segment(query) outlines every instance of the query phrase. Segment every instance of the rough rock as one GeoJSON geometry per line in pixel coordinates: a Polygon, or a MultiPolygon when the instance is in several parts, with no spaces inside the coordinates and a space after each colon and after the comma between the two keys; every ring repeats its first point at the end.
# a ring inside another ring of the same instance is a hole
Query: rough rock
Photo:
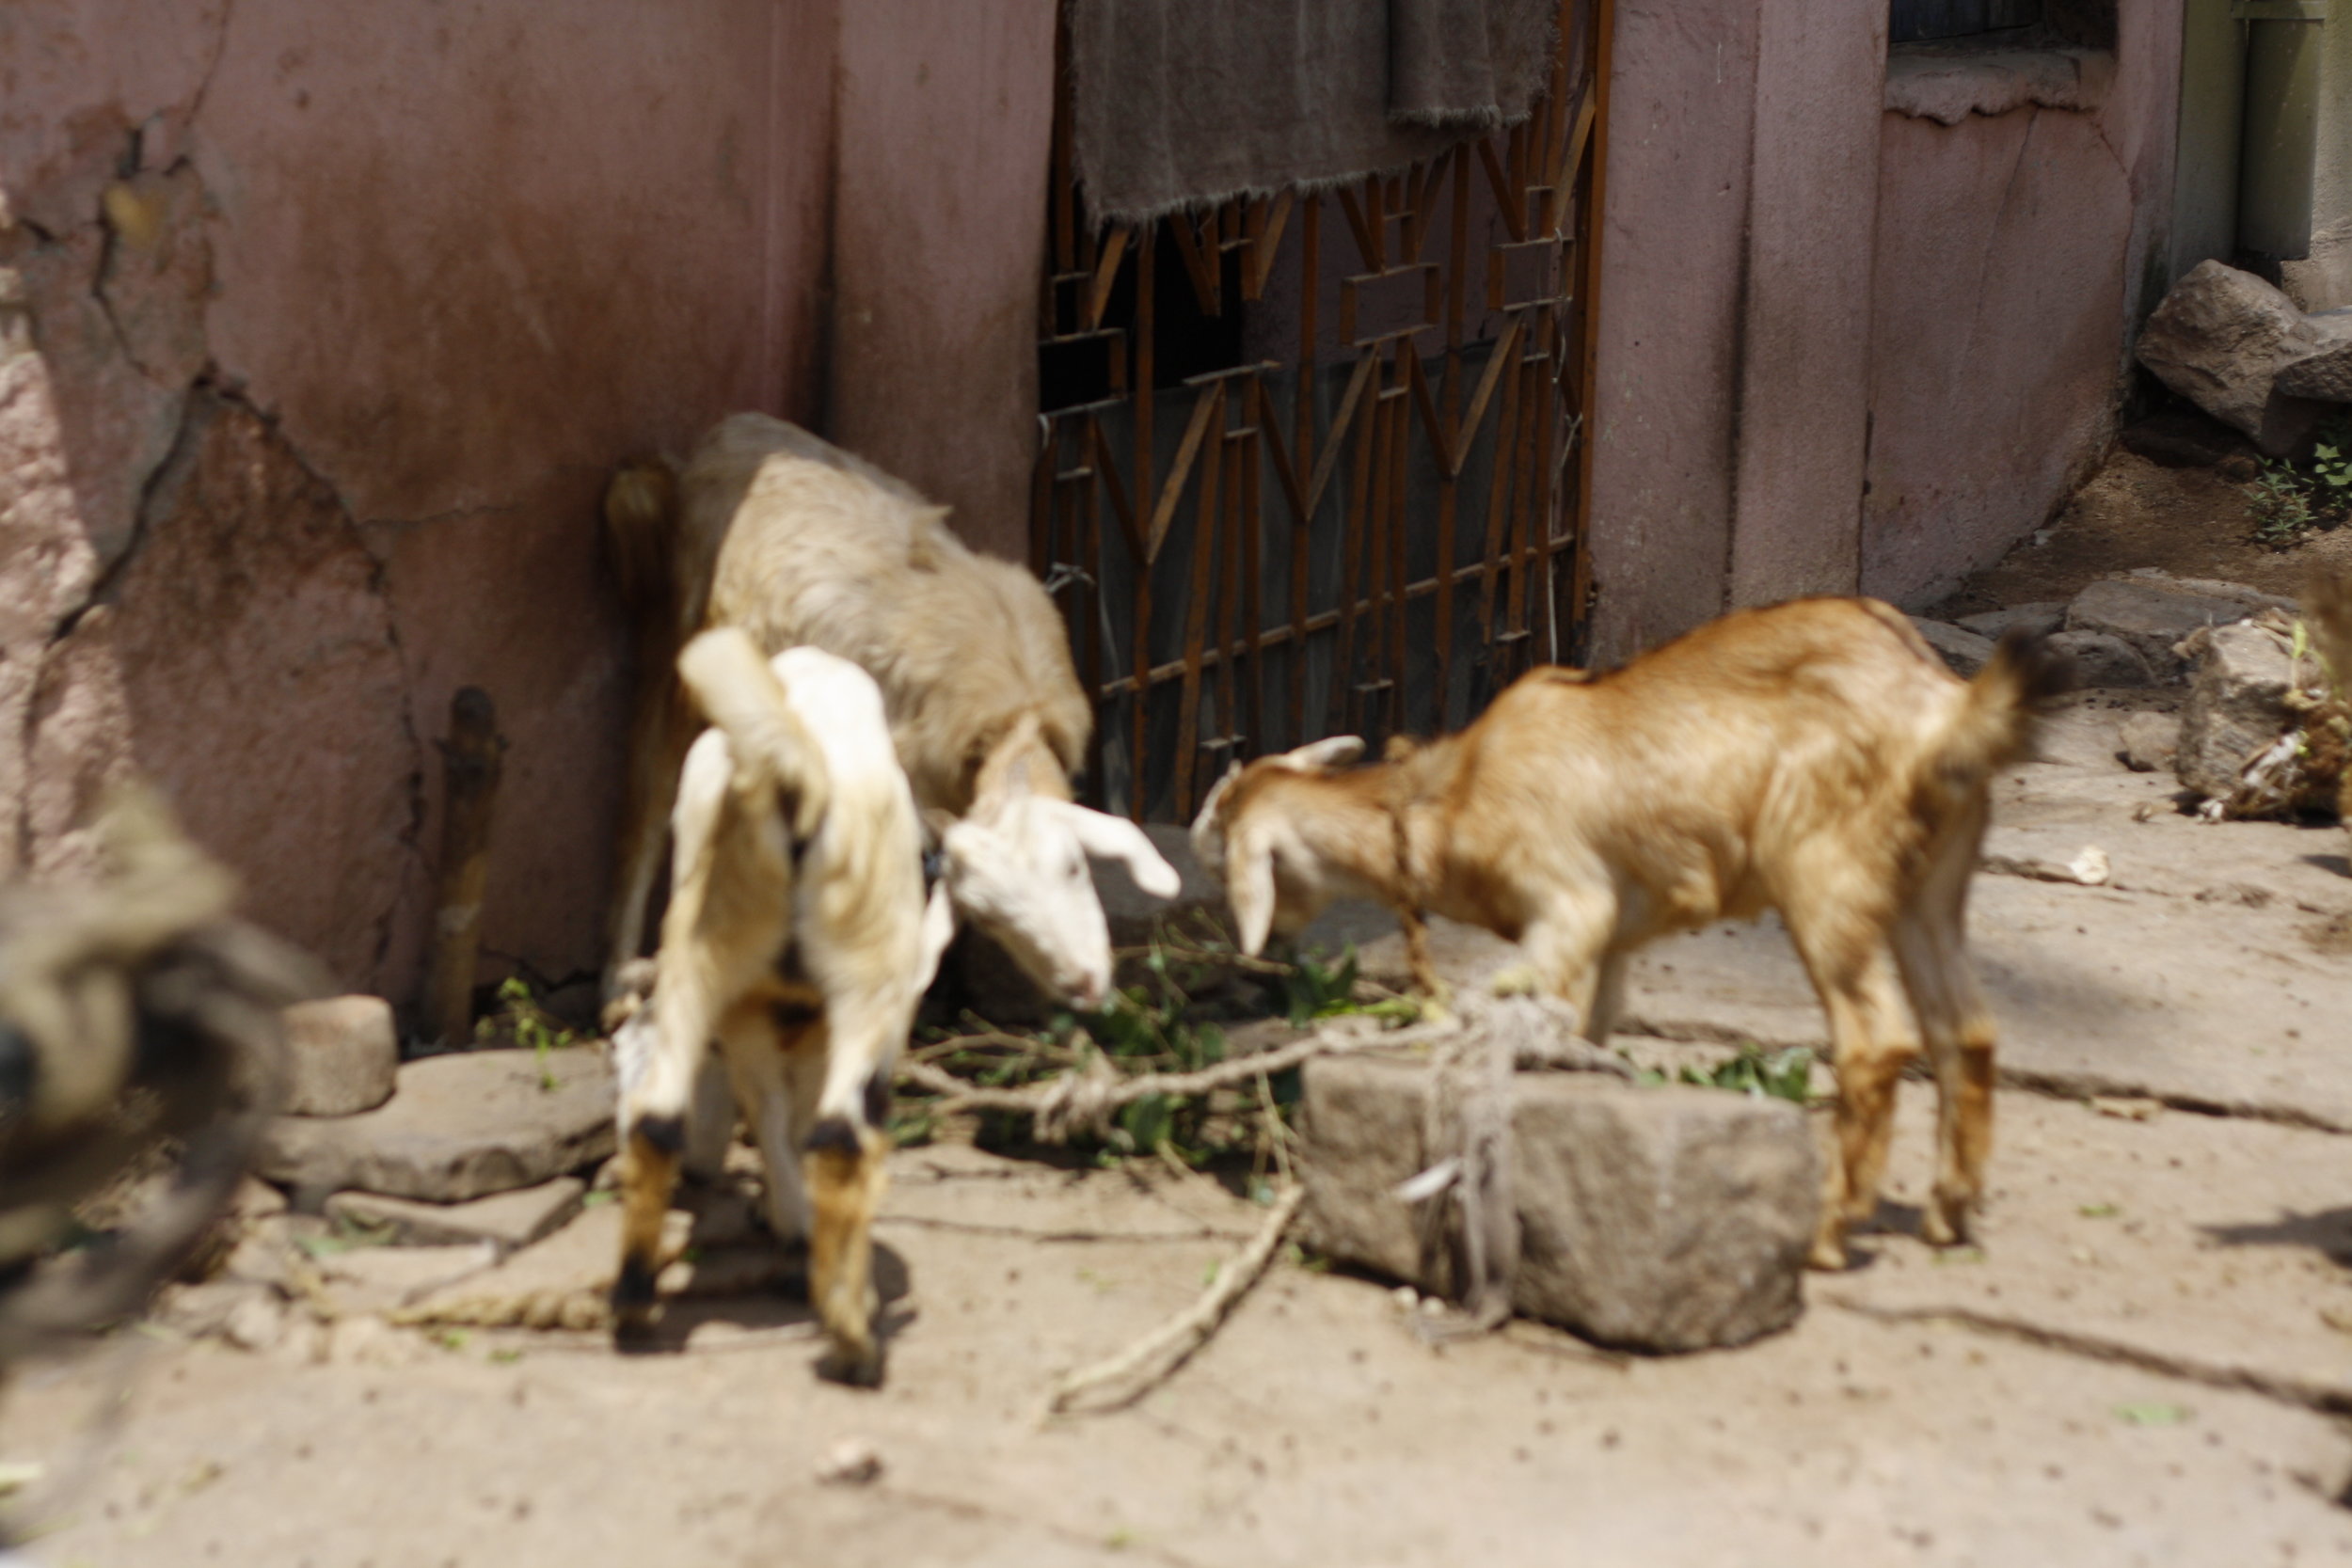
{"type": "Polygon", "coordinates": [[[2249,458],[2246,443],[2238,433],[2196,411],[2176,409],[2156,413],[2119,431],[2118,441],[2129,451],[2169,467],[2217,467],[2234,458],[2249,458]]]}
{"type": "Polygon", "coordinates": [[[1963,617],[1956,623],[1961,628],[1995,641],[2012,630],[2023,630],[2032,634],[2046,636],[2057,632],[2064,626],[2067,606],[2063,601],[2040,601],[2005,608],[1998,610],[1963,617]]]}
{"type": "Polygon", "coordinates": [[[401,1067],[393,1099],[380,1109],[342,1117],[280,1117],[268,1132],[258,1165],[260,1175],[293,1188],[301,1199],[320,1203],[330,1194],[353,1189],[437,1202],[458,1202],[542,1183],[594,1164],[613,1151],[614,1089],[611,1071],[599,1052],[578,1048],[550,1052],[543,1063],[529,1051],[487,1051],[429,1057],[401,1067]]]}
{"type": "Polygon", "coordinates": [[[2137,347],[2137,358],[2169,387],[2218,420],[2246,433],[2270,456],[2284,456],[2311,432],[2323,411],[2322,405],[2277,390],[2274,382],[2282,365],[2317,348],[2320,339],[2287,295],[2260,278],[2215,261],[2206,261],[2177,282],[2143,327],[2137,347]]]}
{"type": "Polygon", "coordinates": [[[2134,689],[2156,685],[2156,677],[2144,657],[2131,644],[2109,633],[2068,630],[2058,633],[2049,640],[2051,649],[2072,660],[2076,688],[2134,689]]]}
{"type": "Polygon", "coordinates": [[[2129,717],[2120,727],[2120,752],[2128,768],[2137,772],[2154,772],[2171,768],[2178,752],[2182,725],[2178,717],[2153,712],[2141,712],[2129,717]]]}
{"type": "Polygon", "coordinates": [[[488,1242],[502,1255],[535,1243],[569,1221],[580,1209],[586,1188],[580,1179],[566,1176],[541,1185],[456,1204],[433,1204],[361,1192],[342,1192],[326,1202],[326,1215],[341,1225],[381,1235],[389,1245],[416,1246],[488,1242]]]}
{"type": "Polygon", "coordinates": [[[2174,771],[2184,785],[2208,797],[2226,798],[2237,785],[2242,766],[2255,752],[2275,740],[2296,721],[2284,703],[2294,678],[2290,652],[2284,638],[2264,627],[2244,623],[2195,632],[2184,645],[2196,663],[2189,697],[2183,713],[2174,771]]]}
{"type": "Polygon", "coordinates": [[[287,1092],[284,1109],[291,1114],[319,1117],[341,1117],[377,1108],[393,1095],[399,1060],[398,1036],[389,1004],[377,996],[350,995],[290,1006],[283,1013],[287,1065],[287,1092]]]}
{"type": "MultiPolygon", "coordinates": [[[[1696,1088],[1640,1088],[1584,1074],[1518,1074],[1512,1120],[1512,1182],[1521,1226],[1521,1256],[1514,1285],[1514,1307],[1606,1343],[1661,1352],[1741,1343],[1787,1325],[1802,1311],[1801,1275],[1818,1215],[1820,1176],[1816,1142],[1804,1114],[1788,1102],[1696,1088]]],[[[1436,1269],[1423,1269],[1415,1212],[1392,1192],[1427,1164],[1422,1120],[1432,1074],[1421,1065],[1356,1057],[1311,1061],[1304,1072],[1308,1198],[1303,1232],[1318,1249],[1392,1276],[1432,1286],[1436,1269]]]]}
{"type": "Polygon", "coordinates": [[[2352,403],[2352,340],[2337,341],[2302,358],[2292,361],[2280,369],[2275,383],[2280,392],[2301,398],[2336,403],[2352,403]]]}
{"type": "Polygon", "coordinates": [[[2197,593],[2183,586],[2154,578],[2129,578],[2093,582],[2083,589],[2067,607],[2066,625],[2068,631],[2104,633],[2128,643],[2160,680],[2170,681],[2185,672],[2186,660],[2174,646],[2201,626],[2223,625],[2244,618],[2249,608],[2237,600],[2197,593]]]}
{"type": "Polygon", "coordinates": [[[477,1276],[496,1263],[496,1249],[486,1242],[469,1244],[424,1247],[361,1246],[326,1254],[318,1259],[318,1275],[338,1313],[389,1312],[442,1289],[477,1276]]]}
{"type": "Polygon", "coordinates": [[[1911,618],[1914,626],[1954,672],[1964,678],[1973,676],[1992,657],[1995,645],[1990,638],[1951,624],[1915,617],[1911,618]]]}

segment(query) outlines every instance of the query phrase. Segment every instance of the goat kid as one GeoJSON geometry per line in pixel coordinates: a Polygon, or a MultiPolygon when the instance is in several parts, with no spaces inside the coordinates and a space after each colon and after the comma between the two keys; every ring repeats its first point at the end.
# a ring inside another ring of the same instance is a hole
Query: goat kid
{"type": "Polygon", "coordinates": [[[661,827],[694,726],[669,671],[677,647],[705,626],[739,626],[768,654],[799,644],[819,647],[863,667],[881,686],[898,758],[920,804],[940,827],[946,882],[961,916],[996,939],[1040,987],[1082,1007],[1101,1005],[1112,981],[1109,937],[1086,857],[1120,860],[1144,891],[1165,898],[1179,891],[1177,875],[1133,823],[1074,804],[1069,781],[1082,764],[1092,721],[1057,610],[1035,578],[1019,566],[972,552],[944,525],[945,513],[900,481],[793,425],[749,413],[722,421],[679,473],[660,461],[630,464],[614,476],[604,501],[608,544],[640,632],[641,684],[619,855],[622,886],[612,916],[609,991],[638,950],[661,853],[661,827]]]}
{"type": "Polygon", "coordinates": [[[688,751],[673,818],[674,875],[648,1008],[628,1022],[622,1093],[624,1235],[614,1302],[616,1326],[628,1333],[652,1322],[660,1242],[708,1044],[715,1034],[737,1106],[764,1157],[768,1219],[778,1241],[809,1240],[811,1298],[829,1337],[828,1376],[870,1386],[882,1372],[870,1272],[870,1224],[883,1187],[892,1068],[954,925],[944,888],[926,897],[916,807],[891,744],[879,689],[858,666],[814,648],[793,648],[765,663],[747,633],[727,627],[699,635],[677,658],[683,685],[714,723],[688,751]]]}
{"type": "Polygon", "coordinates": [[[1872,1215],[1885,1163],[1898,1078],[1925,1040],[1939,1091],[1939,1162],[1925,1233],[1940,1245],[1966,1236],[1989,1154],[1995,1031],[1963,951],[1965,897],[1986,824],[1989,775],[2028,747],[2036,705],[2063,687],[2063,665],[2034,640],[2008,640],[1973,683],[1955,678],[1898,610],[1873,600],[1816,599],[1730,614],[1605,674],[1540,668],[1518,680],[1464,732],[1352,772],[1332,770],[1361,754],[1362,741],[1341,736],[1231,769],[1206,799],[1191,832],[1200,863],[1224,879],[1247,952],[1306,926],[1335,896],[1375,897],[1399,912],[1425,986],[1424,912],[1475,924],[1522,944],[1536,982],[1573,1005],[1590,1040],[1603,1042],[1619,1006],[1627,955],[1664,933],[1778,909],[1830,1020],[1839,1091],[1815,1266],[1843,1267],[1845,1227],[1872,1215]]]}

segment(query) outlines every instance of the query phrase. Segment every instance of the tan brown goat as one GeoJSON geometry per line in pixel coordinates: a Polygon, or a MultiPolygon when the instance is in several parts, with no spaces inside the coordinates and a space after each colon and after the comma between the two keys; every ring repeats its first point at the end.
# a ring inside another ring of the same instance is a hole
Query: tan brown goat
{"type": "Polygon", "coordinates": [[[1361,753],[1361,742],[1343,736],[1232,769],[1207,799],[1192,831],[1200,863],[1223,877],[1248,952],[1306,925],[1334,896],[1371,896],[1397,910],[1413,936],[1424,912],[1475,924],[1522,944],[1536,981],[1575,1006],[1589,1038],[1603,1040],[1617,1008],[1627,954],[1661,934],[1778,909],[1829,1016],[1839,1093],[1817,1267],[1843,1266],[1845,1226],[1873,1213],[1888,1148],[1897,1081],[1925,1039],[1940,1095],[1938,1167],[1925,1234],[1941,1244],[1965,1236],[1988,1154],[1995,1033],[1963,951],[1964,903],[1986,822],[1989,775],[2027,748],[2035,705],[2062,684],[2061,665],[2032,640],[2007,641],[1973,683],[1955,678],[1898,610],[1873,600],[1815,599],[1731,614],[1603,675],[1544,668],[1520,678],[1464,732],[1352,772],[1332,769],[1361,753]]]}

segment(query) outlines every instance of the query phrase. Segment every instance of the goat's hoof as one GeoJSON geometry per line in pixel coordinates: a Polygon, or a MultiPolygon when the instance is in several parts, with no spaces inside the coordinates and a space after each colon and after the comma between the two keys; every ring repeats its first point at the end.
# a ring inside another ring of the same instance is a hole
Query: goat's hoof
{"type": "Polygon", "coordinates": [[[640,1259],[626,1259],[611,1293],[611,1317],[615,1341],[641,1339],[650,1331],[658,1318],[659,1309],[654,1273],[640,1259]]]}
{"type": "Polygon", "coordinates": [[[1966,1243],[1974,1238],[1971,1207],[1968,1200],[1937,1196],[1931,1200],[1922,1216],[1921,1236],[1930,1245],[1947,1247],[1966,1243]]]}
{"type": "Polygon", "coordinates": [[[1849,1266],[1843,1232],[1839,1229],[1824,1229],[1816,1239],[1809,1252],[1806,1266],[1810,1269],[1822,1272],[1842,1272],[1849,1266]]]}
{"type": "Polygon", "coordinates": [[[883,1378],[883,1358],[880,1346],[848,1347],[836,1345],[826,1353],[818,1363],[817,1371],[825,1380],[849,1386],[869,1388],[880,1387],[883,1378]]]}

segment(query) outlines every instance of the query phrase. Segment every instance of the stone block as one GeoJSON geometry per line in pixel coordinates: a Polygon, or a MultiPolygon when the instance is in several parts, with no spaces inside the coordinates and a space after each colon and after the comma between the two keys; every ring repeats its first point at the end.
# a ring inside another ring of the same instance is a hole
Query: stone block
{"type": "Polygon", "coordinates": [[[455,1204],[428,1203],[362,1192],[343,1192],[329,1199],[325,1209],[329,1218],[344,1225],[382,1235],[389,1244],[410,1246],[491,1243],[501,1255],[533,1243],[567,1222],[580,1210],[586,1186],[579,1178],[566,1176],[537,1186],[455,1204]]]}
{"type": "Polygon", "coordinates": [[[2072,661],[2076,689],[2138,689],[2156,685],[2156,679],[2146,659],[2130,644],[2109,633],[2070,630],[2058,633],[2049,640],[2049,647],[2072,661]]]}
{"type": "Polygon", "coordinates": [[[1963,617],[1955,624],[1962,628],[1994,641],[2013,630],[2023,630],[2034,635],[2045,636],[2056,633],[2064,626],[2067,605],[2061,601],[2040,601],[2010,607],[1986,613],[1963,617]]]}
{"type": "Polygon", "coordinates": [[[1963,678],[1973,677],[1992,657],[1995,644],[1991,638],[1951,624],[1911,617],[1914,626],[1952,670],[1963,678]]]}
{"type": "Polygon", "coordinates": [[[2188,699],[2184,708],[2174,769],[2183,785],[2208,797],[2227,799],[2236,788],[2244,764],[2296,722],[2284,702],[2295,677],[2286,639],[2262,626],[2242,623],[2195,632],[2184,644],[2185,653],[2196,661],[2188,699]]]}
{"type": "Polygon", "coordinates": [[[2186,660],[2174,646],[2201,626],[2224,625],[2245,618],[2249,607],[2237,600],[2196,592],[2183,585],[2153,578],[2129,578],[2093,582],[2082,590],[2067,607],[2066,626],[2069,631],[2106,634],[2131,645],[2159,680],[2169,681],[2186,673],[2186,660]]]}
{"type": "Polygon", "coordinates": [[[375,996],[349,995],[291,1006],[283,1011],[287,1070],[286,1112],[311,1117],[340,1117],[375,1109],[393,1095],[399,1061],[398,1037],[390,1004],[375,996]]]}
{"type": "Polygon", "coordinates": [[[2246,433],[2267,455],[2283,456],[2314,428],[2324,405],[2284,392],[2274,385],[2282,366],[2317,349],[2322,339],[2285,294],[2255,276],[2209,259],[2177,282],[2142,328],[2136,356],[2167,386],[2221,421],[2246,433]]]}
{"type": "Polygon", "coordinates": [[[402,1066],[394,1097],[379,1109],[342,1117],[279,1117],[267,1132],[257,1165],[261,1176],[294,1190],[298,1200],[316,1204],[334,1193],[354,1189],[401,1197],[454,1203],[539,1184],[594,1164],[615,1150],[613,1077],[599,1051],[573,1047],[548,1053],[543,1062],[526,1050],[486,1051],[434,1056],[402,1066]]]}
{"type": "Polygon", "coordinates": [[[2280,392],[2302,398],[2337,403],[2352,403],[2352,340],[2338,340],[2306,356],[2288,362],[2278,373],[2275,384],[2280,392]]]}
{"type": "MultiPolygon", "coordinates": [[[[1740,1343],[1788,1325],[1802,1310],[1801,1275],[1818,1219],[1821,1175],[1817,1144],[1804,1113],[1788,1102],[1692,1087],[1640,1087],[1587,1074],[1518,1074],[1512,1118],[1512,1185],[1522,1233],[1514,1307],[1607,1344],[1668,1353],[1740,1343]]],[[[1429,1163],[1422,1124],[1432,1072],[1414,1063],[1348,1057],[1313,1060],[1304,1069],[1307,1203],[1303,1233],[1311,1245],[1350,1262],[1426,1287],[1414,1211],[1392,1194],[1429,1163]]]]}

